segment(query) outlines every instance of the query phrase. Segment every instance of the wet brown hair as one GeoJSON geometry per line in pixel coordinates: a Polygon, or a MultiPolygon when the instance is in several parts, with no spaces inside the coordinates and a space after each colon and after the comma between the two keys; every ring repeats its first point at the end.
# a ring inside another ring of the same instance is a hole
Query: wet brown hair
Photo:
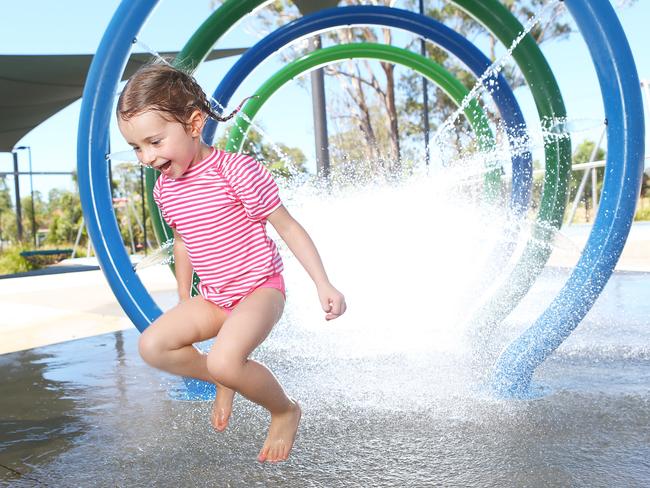
{"type": "Polygon", "coordinates": [[[196,110],[200,110],[205,115],[218,121],[226,121],[233,117],[240,109],[241,105],[229,115],[224,117],[215,111],[204,92],[193,77],[189,74],[168,64],[158,62],[142,66],[128,81],[118,99],[116,112],[119,119],[126,121],[135,116],[148,111],[159,111],[188,128],[187,124],[190,117],[196,110]]]}

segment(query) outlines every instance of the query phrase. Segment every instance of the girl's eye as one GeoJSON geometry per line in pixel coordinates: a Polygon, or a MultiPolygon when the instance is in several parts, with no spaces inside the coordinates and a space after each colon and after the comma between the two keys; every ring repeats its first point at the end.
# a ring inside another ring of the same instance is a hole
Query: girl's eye
{"type": "Polygon", "coordinates": [[[159,140],[155,140],[150,143],[155,146],[160,144],[161,141],[159,140]]]}

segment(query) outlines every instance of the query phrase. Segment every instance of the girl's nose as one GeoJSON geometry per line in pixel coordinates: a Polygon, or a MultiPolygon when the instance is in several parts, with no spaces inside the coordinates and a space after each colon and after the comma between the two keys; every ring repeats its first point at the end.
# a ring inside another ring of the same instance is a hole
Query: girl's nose
{"type": "Polygon", "coordinates": [[[142,162],[146,165],[151,166],[155,161],[156,157],[154,151],[150,150],[143,150],[142,155],[142,162]]]}

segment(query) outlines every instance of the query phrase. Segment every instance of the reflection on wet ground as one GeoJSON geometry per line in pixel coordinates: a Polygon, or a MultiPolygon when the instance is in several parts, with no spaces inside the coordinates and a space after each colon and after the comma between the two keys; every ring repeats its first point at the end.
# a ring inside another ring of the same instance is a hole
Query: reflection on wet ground
{"type": "MultiPolygon", "coordinates": [[[[255,356],[272,367],[289,392],[303,404],[304,416],[292,458],[285,464],[270,466],[258,464],[254,459],[263,441],[268,420],[263,410],[238,397],[230,429],[219,435],[209,425],[210,404],[173,401],[168,394],[178,381],[145,366],[137,355],[137,333],[132,330],[1,356],[0,371],[4,380],[0,392],[0,480],[15,486],[257,486],[326,487],[349,486],[646,486],[650,475],[650,304],[647,300],[650,274],[617,273],[580,328],[539,371],[535,380],[547,395],[528,401],[502,401],[494,399],[479,385],[464,347],[443,348],[423,343],[424,333],[412,324],[390,324],[391,329],[376,331],[379,337],[400,326],[402,334],[420,339],[417,345],[401,340],[386,344],[362,331],[362,325],[301,325],[300,318],[289,312],[255,356]]],[[[547,271],[498,334],[497,343],[505,343],[535,318],[566,280],[566,271],[547,271]]]]}
{"type": "Polygon", "coordinates": [[[0,419],[0,474],[10,477],[28,471],[29,467],[47,462],[70,447],[72,442],[84,429],[75,413],[75,401],[63,384],[46,378],[45,371],[48,367],[48,362],[54,359],[54,355],[43,352],[31,351],[25,351],[0,357],[0,365],[3,381],[0,403],[2,415],[0,419]]]}

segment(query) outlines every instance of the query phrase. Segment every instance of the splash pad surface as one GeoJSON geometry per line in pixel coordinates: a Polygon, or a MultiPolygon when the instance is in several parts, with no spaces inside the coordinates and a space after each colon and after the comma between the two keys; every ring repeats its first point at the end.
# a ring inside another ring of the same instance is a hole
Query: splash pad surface
{"type": "MultiPolygon", "coordinates": [[[[418,206],[432,193],[417,186],[403,190],[392,188],[343,195],[334,202],[309,199],[296,205],[296,215],[308,228],[346,207],[349,214],[338,223],[345,230],[363,218],[370,231],[365,237],[345,241],[323,229],[312,232],[326,254],[347,255],[337,260],[337,276],[354,297],[347,315],[332,323],[322,321],[309,279],[292,258],[286,260],[288,302],[285,316],[254,356],[269,366],[303,407],[304,418],[291,459],[281,466],[261,466],[254,460],[269,421],[264,411],[238,396],[230,430],[218,435],[209,426],[210,402],[179,402],[168,394],[184,387],[182,381],[145,366],[137,352],[138,332],[131,330],[1,356],[0,372],[6,380],[0,390],[0,409],[4,414],[0,433],[0,477],[16,486],[34,486],[39,481],[54,486],[337,486],[525,486],[531,483],[624,486],[640,485],[650,474],[648,466],[650,382],[650,330],[647,325],[650,306],[643,294],[650,284],[650,273],[616,272],[583,324],[540,370],[533,389],[542,395],[514,402],[495,399],[485,385],[490,362],[477,357],[468,336],[454,316],[463,303],[477,298],[462,294],[480,255],[470,261],[478,226],[458,203],[454,214],[434,200],[430,219],[463,239],[444,238],[431,227],[414,227],[414,254],[402,253],[370,281],[368,274],[385,251],[401,244],[404,232],[384,233],[379,216],[368,211],[383,204],[382,214],[397,232],[414,225],[389,213],[391,195],[399,194],[405,203],[418,206]],[[446,300],[433,303],[422,284],[444,289],[446,300]],[[418,277],[411,288],[402,285],[404,276],[418,277]],[[423,294],[407,302],[417,289],[423,294]]],[[[523,302],[493,338],[490,353],[497,353],[546,307],[568,277],[569,269],[547,268],[523,302]]],[[[153,295],[162,310],[175,305],[175,292],[172,286],[153,295]]]]}
{"type": "MultiPolygon", "coordinates": [[[[393,339],[396,328],[412,336],[424,333],[416,322],[367,324],[376,332],[370,348],[356,348],[368,331],[342,326],[303,322],[299,311],[285,317],[256,355],[274,370],[291,393],[301,400],[305,414],[291,459],[281,466],[262,466],[253,460],[264,438],[267,419],[263,411],[238,397],[230,429],[224,434],[213,433],[209,425],[210,402],[173,402],[166,393],[182,383],[145,366],[137,354],[137,331],[120,332],[1,356],[0,371],[5,379],[1,391],[0,464],[26,474],[21,477],[0,466],[0,479],[14,486],[38,486],[38,480],[50,486],[375,486],[526,486],[530,484],[600,486],[641,486],[650,477],[650,447],[650,332],[646,326],[650,307],[641,292],[650,285],[650,273],[616,272],[582,326],[538,372],[546,394],[543,398],[514,402],[496,401],[467,379],[472,379],[463,350],[451,345],[433,349],[393,339]]],[[[567,272],[547,269],[503,329],[503,342],[516,333],[542,309],[567,278],[567,272]]],[[[289,300],[294,303],[302,299],[296,269],[290,269],[289,300]]],[[[163,307],[173,304],[173,294],[156,297],[163,307]]],[[[458,337],[442,326],[437,337],[458,337]]]]}

